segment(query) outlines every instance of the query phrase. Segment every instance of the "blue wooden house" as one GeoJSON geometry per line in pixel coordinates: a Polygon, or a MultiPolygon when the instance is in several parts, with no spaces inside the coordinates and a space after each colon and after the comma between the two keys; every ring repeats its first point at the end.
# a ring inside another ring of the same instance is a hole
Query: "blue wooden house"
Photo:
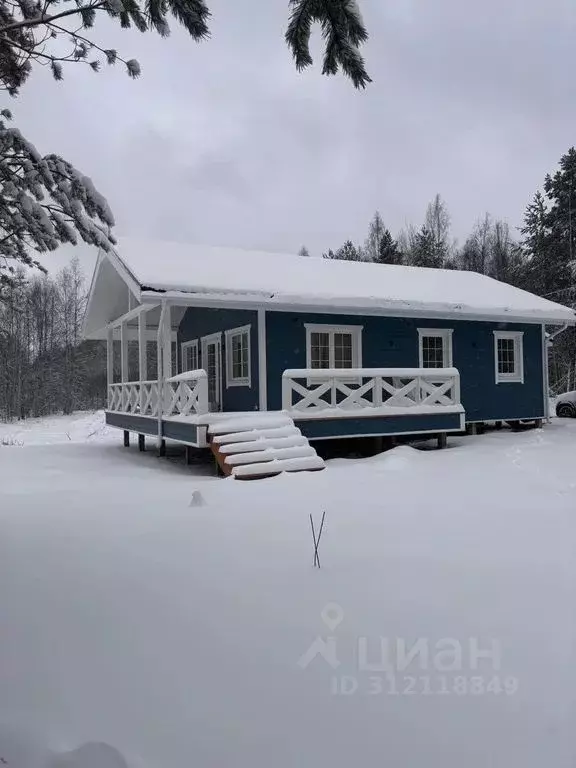
{"type": "Polygon", "coordinates": [[[559,330],[576,323],[573,310],[476,273],[341,261],[148,241],[121,240],[113,253],[100,252],[91,287],[84,327],[85,338],[108,340],[108,424],[139,435],[141,449],[146,435],[199,448],[211,447],[225,471],[239,477],[266,474],[285,469],[315,469],[324,466],[313,447],[316,440],[366,436],[445,435],[485,421],[541,421],[548,416],[546,328],[559,330]]]}

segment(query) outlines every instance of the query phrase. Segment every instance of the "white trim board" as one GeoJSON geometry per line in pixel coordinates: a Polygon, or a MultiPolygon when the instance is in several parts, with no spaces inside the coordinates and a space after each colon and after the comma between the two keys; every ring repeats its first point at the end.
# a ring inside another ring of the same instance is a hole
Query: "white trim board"
{"type": "Polygon", "coordinates": [[[102,251],[103,257],[109,261],[126,283],[136,299],[141,301],[141,285],[133,274],[125,264],[114,251],[102,251]]]}

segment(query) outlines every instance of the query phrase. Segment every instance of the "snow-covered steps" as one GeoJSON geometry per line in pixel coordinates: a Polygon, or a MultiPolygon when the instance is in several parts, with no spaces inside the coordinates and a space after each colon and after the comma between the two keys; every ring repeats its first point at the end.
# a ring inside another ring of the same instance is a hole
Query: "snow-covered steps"
{"type": "Polygon", "coordinates": [[[284,471],[300,471],[319,470],[325,467],[324,461],[301,433],[289,416],[281,413],[275,414],[256,412],[227,419],[221,415],[208,423],[207,430],[209,445],[225,475],[231,475],[239,479],[252,479],[274,475],[284,471]]]}
{"type": "Polygon", "coordinates": [[[287,459],[277,459],[270,461],[235,467],[232,473],[235,478],[240,479],[254,479],[258,477],[269,476],[285,471],[289,472],[319,470],[325,468],[324,462],[317,454],[311,457],[306,457],[287,459]]]}
{"type": "Polygon", "coordinates": [[[219,435],[231,433],[236,431],[241,432],[253,429],[264,429],[279,428],[288,426],[295,427],[294,423],[291,417],[281,412],[276,414],[272,413],[255,411],[240,416],[236,414],[228,418],[220,416],[213,421],[209,420],[209,432],[214,435],[219,435]]]}

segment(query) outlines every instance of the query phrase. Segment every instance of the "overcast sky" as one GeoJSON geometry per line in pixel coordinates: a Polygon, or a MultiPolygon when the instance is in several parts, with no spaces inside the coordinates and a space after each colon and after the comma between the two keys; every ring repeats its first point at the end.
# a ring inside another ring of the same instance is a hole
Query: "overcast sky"
{"type": "Polygon", "coordinates": [[[95,25],[95,40],[141,62],[142,78],[133,82],[119,64],[95,74],[88,67],[69,65],[63,83],[55,83],[45,68],[34,75],[11,106],[18,125],[42,153],[61,153],[91,178],[113,207],[119,235],[295,252],[304,243],[315,256],[349,238],[363,242],[373,210],[379,209],[394,234],[408,222],[421,225],[427,203],[438,191],[449,205],[455,237],[462,239],[485,210],[518,227],[525,205],[561,156],[576,140],[576,107],[573,53],[576,42],[576,5],[569,0],[358,0],[371,38],[363,50],[373,84],[359,92],[343,76],[321,77],[319,60],[315,69],[297,74],[283,40],[288,12],[286,0],[212,0],[212,39],[197,45],[173,22],[171,38],[121,30],[107,20],[95,25]]]}

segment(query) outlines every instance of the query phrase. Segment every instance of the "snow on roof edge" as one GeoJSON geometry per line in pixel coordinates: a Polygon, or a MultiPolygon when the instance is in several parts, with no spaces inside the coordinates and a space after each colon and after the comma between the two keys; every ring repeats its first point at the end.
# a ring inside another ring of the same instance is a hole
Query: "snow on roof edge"
{"type": "Polygon", "coordinates": [[[373,301],[353,299],[338,301],[317,296],[313,301],[307,297],[283,295],[279,297],[263,293],[243,293],[228,291],[192,291],[157,289],[150,288],[142,290],[142,298],[158,300],[158,294],[162,293],[162,298],[176,301],[180,300],[191,305],[205,306],[209,304],[242,306],[249,308],[263,304],[272,309],[283,309],[300,307],[321,310],[331,310],[335,314],[347,312],[374,314],[392,314],[392,316],[412,316],[449,319],[453,318],[492,321],[499,319],[505,322],[560,324],[576,325],[576,313],[567,308],[562,312],[554,313],[542,310],[522,311],[501,307],[490,310],[483,310],[463,304],[421,303],[396,300],[389,300],[385,302],[378,300],[373,301]]]}
{"type": "Polygon", "coordinates": [[[140,287],[141,296],[158,298],[158,291],[166,298],[190,300],[192,296],[199,302],[234,303],[242,306],[261,304],[279,308],[292,306],[403,315],[427,315],[495,320],[575,325],[576,321],[574,310],[478,273],[364,263],[328,261],[317,257],[304,258],[293,255],[165,242],[120,240],[110,260],[118,262],[140,287]],[[374,280],[376,266],[383,279],[374,280]]]}

